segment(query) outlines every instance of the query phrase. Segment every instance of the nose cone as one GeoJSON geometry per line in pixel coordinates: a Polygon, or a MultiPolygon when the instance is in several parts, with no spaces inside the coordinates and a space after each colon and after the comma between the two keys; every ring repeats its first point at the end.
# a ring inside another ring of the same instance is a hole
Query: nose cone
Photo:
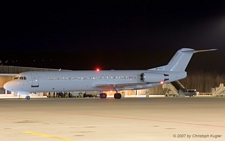
{"type": "Polygon", "coordinates": [[[13,83],[12,82],[8,82],[6,83],[5,83],[3,87],[4,87],[4,89],[12,91],[13,87],[13,83]]]}

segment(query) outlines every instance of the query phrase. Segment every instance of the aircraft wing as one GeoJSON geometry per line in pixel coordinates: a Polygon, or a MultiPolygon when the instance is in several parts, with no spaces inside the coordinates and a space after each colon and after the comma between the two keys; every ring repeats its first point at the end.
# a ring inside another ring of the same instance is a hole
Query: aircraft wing
{"type": "Polygon", "coordinates": [[[116,89],[140,89],[147,86],[147,84],[150,88],[152,84],[153,83],[120,83],[122,84],[118,83],[114,83],[116,84],[110,83],[104,83],[100,84],[96,84],[93,86],[105,89],[113,89],[111,90],[116,89]]]}

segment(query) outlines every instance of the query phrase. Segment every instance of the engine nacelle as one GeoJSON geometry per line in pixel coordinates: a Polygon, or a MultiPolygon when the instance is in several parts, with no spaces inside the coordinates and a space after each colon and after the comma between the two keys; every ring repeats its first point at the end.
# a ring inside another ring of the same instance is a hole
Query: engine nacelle
{"type": "Polygon", "coordinates": [[[140,78],[141,81],[146,82],[160,82],[165,80],[167,78],[164,78],[168,75],[157,73],[141,73],[140,78]]]}

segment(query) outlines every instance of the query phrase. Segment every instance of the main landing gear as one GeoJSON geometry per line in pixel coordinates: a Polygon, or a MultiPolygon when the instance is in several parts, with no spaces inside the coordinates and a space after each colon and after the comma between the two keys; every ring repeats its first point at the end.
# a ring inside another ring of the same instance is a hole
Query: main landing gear
{"type": "MultiPolygon", "coordinates": [[[[118,93],[118,92],[114,94],[114,98],[117,99],[121,99],[122,97],[121,93],[118,93]]],[[[100,98],[102,99],[106,99],[107,98],[107,94],[105,93],[100,93],[100,98]]]]}
{"type": "Polygon", "coordinates": [[[114,98],[117,99],[121,99],[122,97],[121,93],[119,93],[119,89],[117,87],[116,89],[116,93],[114,94],[114,98]]]}
{"type": "Polygon", "coordinates": [[[122,96],[121,93],[115,93],[114,96],[115,99],[121,99],[122,96]]]}
{"type": "Polygon", "coordinates": [[[105,93],[100,93],[100,98],[102,99],[106,99],[107,98],[107,94],[105,93]]]}

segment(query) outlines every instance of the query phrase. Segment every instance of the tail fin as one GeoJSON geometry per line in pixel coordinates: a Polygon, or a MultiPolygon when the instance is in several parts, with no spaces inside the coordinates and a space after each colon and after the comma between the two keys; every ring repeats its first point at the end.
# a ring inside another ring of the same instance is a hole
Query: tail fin
{"type": "Polygon", "coordinates": [[[189,48],[183,48],[179,50],[176,53],[167,65],[151,69],[150,70],[167,71],[184,71],[186,68],[193,54],[199,52],[213,51],[217,49],[200,50],[196,50],[189,48]]]}

